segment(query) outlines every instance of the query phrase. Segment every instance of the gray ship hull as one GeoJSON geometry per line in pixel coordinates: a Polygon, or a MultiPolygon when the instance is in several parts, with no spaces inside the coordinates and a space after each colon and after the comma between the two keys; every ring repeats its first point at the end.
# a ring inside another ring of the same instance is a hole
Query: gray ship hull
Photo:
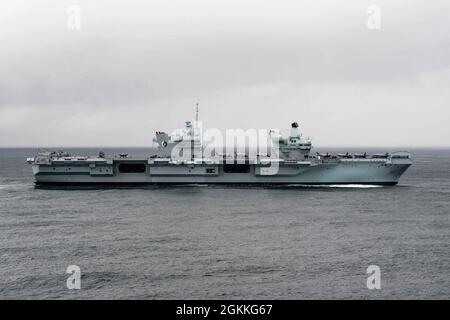
{"type": "Polygon", "coordinates": [[[64,161],[60,163],[54,161],[50,164],[33,164],[33,170],[37,184],[71,185],[96,184],[101,185],[108,184],[113,185],[120,184],[124,185],[137,184],[246,184],[250,185],[273,184],[323,185],[346,184],[393,185],[398,183],[401,176],[411,164],[411,159],[342,159],[326,161],[308,161],[280,164],[275,173],[269,174],[263,173],[263,166],[256,164],[231,165],[223,164],[186,164],[156,163],[151,161],[134,159],[109,159],[101,160],[97,159],[92,161],[80,160],[70,162],[64,161]],[[130,164],[140,172],[131,172],[120,169],[130,164]]]}

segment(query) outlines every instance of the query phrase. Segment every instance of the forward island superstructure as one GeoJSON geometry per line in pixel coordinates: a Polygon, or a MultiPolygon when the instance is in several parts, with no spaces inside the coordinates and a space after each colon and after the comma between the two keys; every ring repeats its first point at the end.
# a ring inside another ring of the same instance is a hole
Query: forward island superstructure
{"type": "Polygon", "coordinates": [[[39,151],[35,157],[26,159],[32,168],[36,184],[76,185],[81,184],[285,184],[308,185],[364,184],[377,185],[396,185],[401,176],[412,163],[411,154],[407,152],[384,153],[371,155],[367,154],[343,153],[338,154],[320,153],[311,154],[312,144],[309,138],[303,137],[296,122],[292,123],[290,136],[285,138],[273,129],[268,134],[269,148],[260,149],[253,155],[246,153],[240,154],[235,151],[230,154],[219,152],[213,148],[203,145],[197,125],[188,121],[183,128],[175,131],[170,135],[164,132],[157,131],[153,140],[156,146],[147,157],[136,157],[123,153],[109,157],[102,152],[95,156],[75,156],[63,151],[39,151]]]}

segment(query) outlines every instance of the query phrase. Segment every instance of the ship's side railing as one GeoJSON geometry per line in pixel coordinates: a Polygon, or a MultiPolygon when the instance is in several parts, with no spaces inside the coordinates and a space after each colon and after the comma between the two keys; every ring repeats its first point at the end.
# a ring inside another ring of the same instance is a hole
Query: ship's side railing
{"type": "Polygon", "coordinates": [[[390,158],[393,159],[411,159],[412,157],[411,153],[407,151],[398,151],[390,154],[390,158]]]}
{"type": "Polygon", "coordinates": [[[62,151],[64,150],[51,151],[47,149],[38,149],[37,153],[36,153],[35,157],[31,157],[26,160],[29,164],[51,164],[52,160],[58,158],[65,158],[70,157],[69,153],[62,151]]]}

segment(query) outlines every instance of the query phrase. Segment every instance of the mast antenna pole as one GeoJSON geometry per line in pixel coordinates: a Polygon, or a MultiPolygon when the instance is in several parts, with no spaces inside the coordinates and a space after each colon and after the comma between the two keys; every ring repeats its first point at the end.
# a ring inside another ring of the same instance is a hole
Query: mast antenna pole
{"type": "Polygon", "coordinates": [[[199,103],[196,103],[196,122],[198,122],[198,114],[199,110],[198,109],[199,103]]]}

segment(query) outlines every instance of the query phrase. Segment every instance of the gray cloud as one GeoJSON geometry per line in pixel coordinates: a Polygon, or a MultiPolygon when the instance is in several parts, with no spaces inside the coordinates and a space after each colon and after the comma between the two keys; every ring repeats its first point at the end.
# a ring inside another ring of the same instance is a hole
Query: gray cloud
{"type": "Polygon", "coordinates": [[[301,1],[84,1],[27,1],[2,3],[0,21],[0,146],[71,145],[148,145],[153,131],[160,129],[170,131],[192,116],[195,102],[200,101],[203,121],[209,127],[262,127],[281,128],[298,119],[317,145],[449,146],[450,130],[446,124],[449,118],[450,42],[448,37],[450,4],[446,1],[376,1],[382,12],[381,30],[373,31],[366,28],[366,9],[373,1],[301,1]],[[78,31],[66,29],[67,6],[75,3],[81,7],[82,28],[78,31]]]}

